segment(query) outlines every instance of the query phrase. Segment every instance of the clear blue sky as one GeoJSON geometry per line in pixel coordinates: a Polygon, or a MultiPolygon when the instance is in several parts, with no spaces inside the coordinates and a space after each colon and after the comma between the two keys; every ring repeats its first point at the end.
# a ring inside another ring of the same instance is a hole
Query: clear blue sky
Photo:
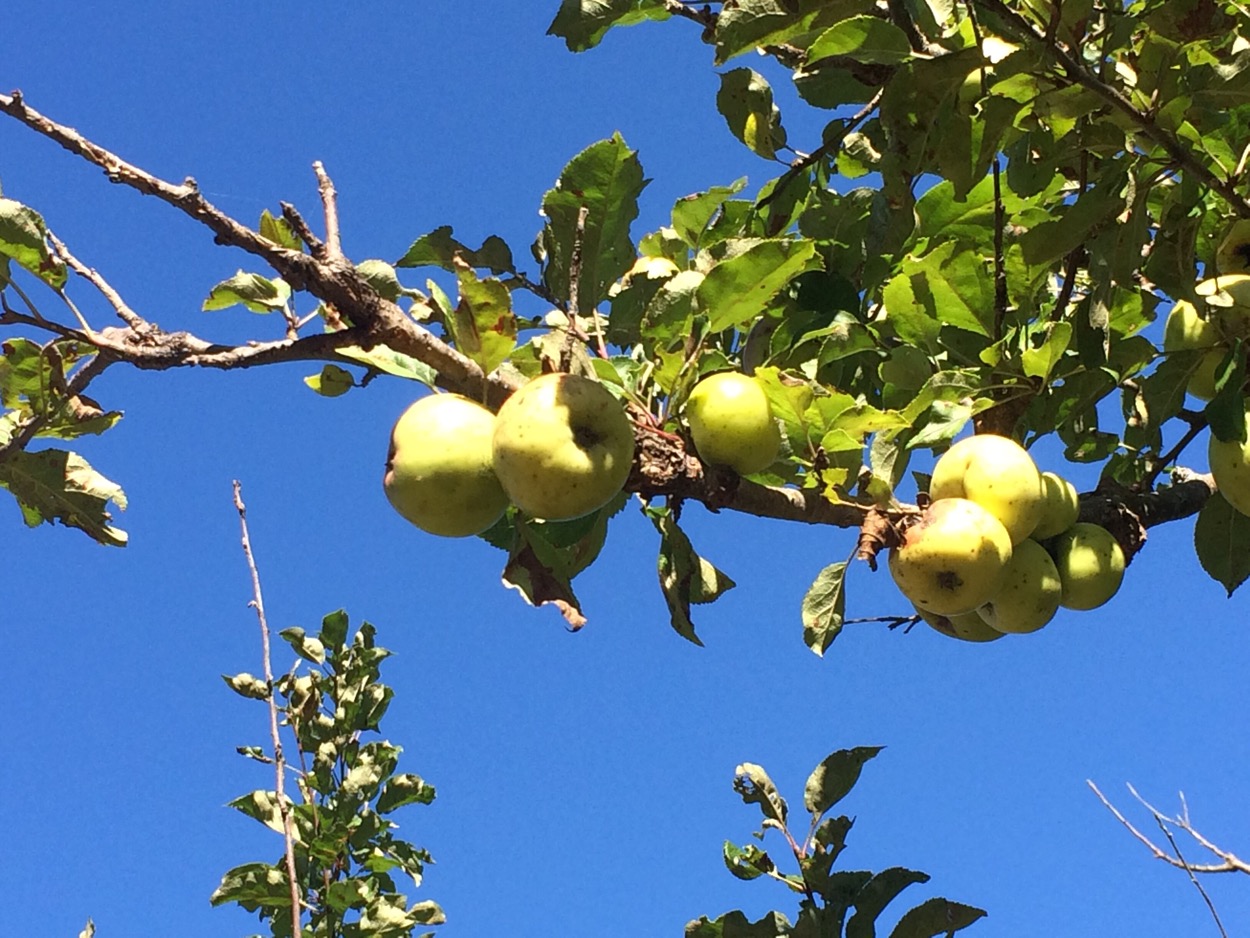
{"type": "MultiPolygon", "coordinates": [[[[758,818],[729,788],[738,762],[762,762],[798,810],[807,771],[834,748],[886,745],[844,808],[858,817],[843,864],[852,868],[915,867],[934,878],[907,896],[945,895],[989,910],[970,936],[1214,935],[1210,916],[1183,875],[1149,859],[1085,789],[1090,777],[1126,806],[1125,781],[1168,810],[1183,789],[1200,829],[1245,854],[1247,604],[1204,577],[1192,553],[1190,521],[1154,531],[1116,600],[1094,613],[1066,613],[1039,634],[982,646],[852,625],[822,661],[802,646],[798,603],[820,567],[849,554],[854,534],[688,509],[684,520],[696,546],[740,583],[724,600],[696,612],[703,650],[673,634],[655,579],[655,530],[632,508],[615,521],[604,557],[576,583],[591,623],[572,635],[552,610],[533,611],[498,583],[503,556],[482,542],[437,540],[408,527],[388,508],[379,485],[390,423],[420,389],[393,379],[326,401],[301,384],[310,366],[222,374],[109,372],[92,393],[127,417],[82,452],[129,493],[130,548],[108,550],[65,528],[25,529],[14,505],[0,503],[0,537],[5,546],[0,813],[0,935],[69,936],[94,916],[102,938],[252,934],[252,917],[207,903],[227,867],[279,855],[279,838],[222,805],[272,777],[233,749],[265,741],[264,709],[233,696],[218,675],[259,668],[259,646],[229,481],[242,479],[272,621],[311,627],[336,607],[372,621],[395,654],[384,674],[396,690],[387,735],[406,749],[401,766],[438,785],[437,802],[399,814],[404,833],[436,855],[421,895],[446,907],[445,936],[668,935],[701,914],[794,908],[779,885],[733,880],[719,859],[722,840],[746,841],[758,818]]],[[[615,32],[594,52],[576,57],[545,33],[557,0],[351,4],[147,3],[97,5],[51,0],[6,12],[0,86],[138,164],[174,180],[192,174],[216,205],[247,220],[287,199],[316,217],[312,160],[323,159],[337,184],[348,254],[396,259],[416,236],[445,223],[471,244],[494,232],[527,257],[541,196],[571,154],[619,129],[651,176],[636,234],[664,225],[676,197],[748,174],[753,188],[777,172],[733,140],[714,108],[716,72],[693,24],[678,21],[615,32]]],[[[6,119],[0,122],[0,178],[5,194],[41,209],[56,232],[149,319],[223,340],[275,336],[281,324],[238,311],[199,312],[210,285],[253,263],[166,206],[107,183],[98,171],[6,119]]],[[[907,612],[886,574],[857,567],[850,578],[850,616],[907,612]]],[[[1243,877],[1205,880],[1232,935],[1250,929],[1250,900],[1243,877]]],[[[814,147],[825,115],[807,115],[779,90],[794,145],[814,147]]],[[[79,287],[90,317],[106,322],[105,306],[79,287]]]]}

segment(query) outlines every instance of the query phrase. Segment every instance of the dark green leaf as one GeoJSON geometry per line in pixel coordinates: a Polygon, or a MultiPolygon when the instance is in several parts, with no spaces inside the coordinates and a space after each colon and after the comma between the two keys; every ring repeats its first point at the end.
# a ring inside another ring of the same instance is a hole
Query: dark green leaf
{"type": "Polygon", "coordinates": [[[771,86],[763,76],[750,69],[738,68],[722,74],[716,100],[718,109],[725,118],[732,133],[752,151],[765,159],[774,159],[777,150],[786,145],[786,134],[781,124],[780,112],[774,103],[771,86]]]}
{"type": "Polygon", "coordinates": [[[514,271],[514,266],[511,251],[505,242],[497,236],[489,236],[478,250],[470,249],[452,236],[452,226],[442,226],[414,241],[404,256],[395,263],[396,267],[413,267],[432,266],[454,271],[457,257],[475,269],[487,269],[496,274],[514,271]]]}
{"type": "Polygon", "coordinates": [[[969,926],[986,915],[986,911],[941,898],[933,898],[906,912],[891,933],[890,938],[936,938],[950,935],[969,926]]]}
{"type": "Polygon", "coordinates": [[[828,756],[813,770],[806,783],[804,793],[804,806],[815,816],[822,815],[847,795],[858,781],[863,765],[878,754],[884,747],[857,747],[853,749],[837,751],[828,756]]]}
{"type": "Polygon", "coordinates": [[[421,777],[411,773],[396,775],[388,780],[377,802],[377,811],[381,814],[386,814],[408,804],[431,804],[436,796],[435,788],[424,781],[421,777]]]}
{"type": "Polygon", "coordinates": [[[827,566],[821,571],[804,596],[801,609],[805,644],[815,653],[822,656],[839,634],[842,628],[845,609],[845,580],[846,562],[839,562],[827,566]]]}
{"type": "Polygon", "coordinates": [[[269,313],[284,308],[291,296],[291,288],[281,279],[270,279],[260,275],[239,270],[233,277],[214,286],[201,306],[204,311],[214,311],[241,304],[250,311],[258,313],[269,313]]]}
{"type": "Polygon", "coordinates": [[[0,198],[0,255],[11,258],[21,266],[39,277],[55,289],[60,289],[65,285],[68,275],[65,265],[53,259],[46,240],[47,232],[44,220],[41,215],[29,207],[10,199],[0,198]]]}
{"type": "Polygon", "coordinates": [[[769,912],[753,924],[741,911],[732,911],[713,920],[703,917],[687,924],[684,932],[685,938],[784,938],[791,935],[790,922],[781,912],[769,912]]]}
{"type": "Polygon", "coordinates": [[[726,866],[737,879],[752,880],[775,869],[775,865],[766,852],[754,844],[739,847],[728,840],[723,845],[723,858],[726,866]]]}
{"type": "Polygon", "coordinates": [[[548,34],[564,39],[569,50],[575,52],[585,51],[597,45],[611,27],[632,25],[647,20],[662,20],[670,17],[662,0],[562,0],[559,11],[548,29],[548,34]]]}
{"type": "Polygon", "coordinates": [[[716,63],[720,64],[737,55],[758,47],[787,44],[805,47],[821,29],[853,15],[871,11],[873,0],[738,0],[724,6],[717,19],[714,39],[716,47],[716,63]]]}
{"type": "Polygon", "coordinates": [[[51,449],[37,452],[14,451],[0,465],[0,483],[17,498],[26,524],[30,526],[57,521],[67,526],[78,528],[100,543],[111,546],[126,546],[127,534],[111,524],[111,515],[107,507],[110,502],[124,510],[127,501],[121,488],[98,473],[77,453],[51,449]]]}
{"type": "Polygon", "coordinates": [[[1194,539],[1198,559],[1206,572],[1224,586],[1229,596],[1250,576],[1250,518],[1235,510],[1218,491],[1205,504],[1199,513],[1195,524],[1194,539]]]}
{"type": "Polygon", "coordinates": [[[876,938],[876,920],[889,903],[909,885],[927,882],[930,878],[927,874],[898,867],[892,867],[875,874],[871,880],[863,886],[855,898],[854,905],[856,910],[846,925],[845,938],[876,938]]]}
{"type": "Polygon", "coordinates": [[[629,149],[620,134],[594,144],[574,157],[564,168],[555,186],[543,198],[542,213],[548,220],[533,250],[543,267],[543,283],[557,298],[570,299],[570,269],[581,208],[588,209],[581,239],[581,260],[579,282],[579,312],[586,316],[608,295],[608,287],[632,266],[636,252],[628,230],[638,211],[637,198],[647,183],[635,152],[629,149]]]}
{"type": "Polygon", "coordinates": [[[218,906],[230,902],[237,903],[250,913],[262,907],[271,908],[290,908],[291,894],[285,873],[276,866],[260,863],[249,863],[231,869],[223,877],[221,882],[210,898],[211,905],[218,906]]]}
{"type": "Polygon", "coordinates": [[[669,509],[651,509],[648,513],[662,538],[657,566],[661,588],[670,612],[672,627],[683,637],[698,645],[703,645],[695,632],[690,613],[690,605],[711,602],[735,585],[733,580],[695,552],[688,538],[678,525],[669,509]]]}

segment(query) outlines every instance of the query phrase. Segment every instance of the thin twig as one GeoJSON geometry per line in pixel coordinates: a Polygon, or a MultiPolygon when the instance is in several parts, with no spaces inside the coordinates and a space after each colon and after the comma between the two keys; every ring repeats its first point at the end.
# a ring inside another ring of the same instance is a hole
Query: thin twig
{"type": "Polygon", "coordinates": [[[264,676],[266,682],[271,740],[273,745],[276,785],[276,795],[284,831],[286,868],[290,889],[292,925],[292,935],[297,936],[302,933],[300,891],[296,872],[294,842],[294,825],[287,798],[284,792],[285,760],[279,727],[278,708],[274,695],[274,680],[271,662],[270,633],[264,608],[259,574],[252,550],[246,516],[246,509],[241,496],[241,483],[237,479],[233,483],[233,500],[240,520],[242,546],[252,579],[253,599],[249,604],[257,613],[261,634],[264,676]]]}
{"type": "Polygon", "coordinates": [[[67,247],[56,235],[49,231],[48,236],[58,256],[77,274],[92,284],[105,298],[122,320],[133,330],[143,333],[148,327],[148,323],[128,306],[117,291],[93,268],[89,268],[70,252],[67,247]]]}
{"type": "Polygon", "coordinates": [[[1183,856],[1174,836],[1162,817],[1156,815],[1155,819],[1158,826],[1172,848],[1178,860],[1180,860],[1191,882],[1197,890],[1208,908],[1216,924],[1222,938],[1228,938],[1217,911],[1208,894],[1198,879],[1193,869],[1183,856]]]}

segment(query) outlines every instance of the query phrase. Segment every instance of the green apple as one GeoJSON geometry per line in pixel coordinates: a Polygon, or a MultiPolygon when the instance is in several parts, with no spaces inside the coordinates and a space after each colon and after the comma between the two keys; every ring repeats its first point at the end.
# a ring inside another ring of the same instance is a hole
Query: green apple
{"type": "Polygon", "coordinates": [[[975,435],[956,442],[936,461],[928,493],[934,501],[955,497],[965,498],[978,503],[998,519],[1008,531],[1013,544],[1019,543],[1029,536],[1042,518],[1046,504],[1041,475],[1032,458],[1024,448],[1010,438],[989,433],[975,435]]]}
{"type": "Polygon", "coordinates": [[[1223,441],[1211,434],[1208,447],[1209,465],[1219,491],[1234,509],[1244,515],[1250,515],[1250,442],[1223,441]]]}
{"type": "Polygon", "coordinates": [[[455,537],[478,534],[490,527],[502,514],[510,502],[492,468],[492,437],[496,418],[488,409],[469,399],[454,394],[434,394],[422,398],[406,409],[393,427],[383,484],[385,494],[396,511],[412,524],[432,534],[455,537]]]}
{"type": "Polygon", "coordinates": [[[1201,400],[1210,400],[1215,394],[1216,371],[1225,353],[1220,346],[1222,339],[1215,323],[1199,314],[1195,306],[1187,300],[1176,301],[1165,323],[1163,348],[1166,353],[1194,349],[1211,349],[1200,360],[1187,385],[1187,392],[1201,400]]]}
{"type": "Polygon", "coordinates": [[[1005,633],[990,627],[976,611],[948,616],[934,614],[918,607],[914,607],[923,621],[936,631],[946,636],[972,642],[988,642],[1002,638],[1005,633]]]}
{"type": "Polygon", "coordinates": [[[1062,596],[1062,584],[1055,563],[1043,547],[1031,538],[1015,545],[1000,589],[976,611],[988,626],[1005,633],[1025,633],[1037,631],[1048,623],[1058,610],[1062,596]]]}
{"type": "Polygon", "coordinates": [[[1076,523],[1080,509],[1078,493],[1072,483],[1055,473],[1047,471],[1042,473],[1042,478],[1045,496],[1045,508],[1041,519],[1031,534],[1032,539],[1040,541],[1058,535],[1076,523]]]}
{"type": "Polygon", "coordinates": [[[1215,257],[1216,268],[1220,274],[1235,274],[1250,273],[1250,220],[1240,219],[1235,221],[1219,245],[1215,257]]]}
{"type": "Polygon", "coordinates": [[[505,401],[496,418],[493,439],[494,470],[511,501],[532,517],[549,520],[563,520],[583,516],[603,506],[621,490],[631,470],[634,448],[633,426],[619,402],[601,383],[586,377],[554,372],[531,380],[505,401]]]}
{"type": "Polygon", "coordinates": [[[932,503],[904,533],[901,542],[889,552],[889,569],[899,589],[913,604],[929,612],[950,616],[972,611],[990,599],[999,588],[1012,551],[1011,539],[1001,522],[977,503],[961,498],[946,498],[932,503]]]}
{"type": "Polygon", "coordinates": [[[1061,605],[1069,609],[1090,610],[1103,605],[1117,592],[1121,584],[1125,567],[1125,558],[1121,546],[1105,528],[1089,522],[1079,522],[1051,542],[1051,551],[1062,585],[1061,605]]]}
{"type": "Polygon", "coordinates": [[[698,455],[705,463],[728,466],[743,476],[762,471],[776,461],[780,448],[780,432],[763,388],[754,378],[735,372],[722,372],[705,377],[697,383],[686,402],[684,414],[698,455]]]}

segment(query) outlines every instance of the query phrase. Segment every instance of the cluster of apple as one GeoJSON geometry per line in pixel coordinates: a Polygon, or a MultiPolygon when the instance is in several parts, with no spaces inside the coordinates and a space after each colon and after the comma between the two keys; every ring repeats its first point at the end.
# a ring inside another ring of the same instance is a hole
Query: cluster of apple
{"type": "MultiPolygon", "coordinates": [[[[1223,274],[1198,283],[1194,291],[1204,307],[1201,311],[1192,301],[1182,299],[1176,302],[1165,323],[1164,351],[1205,350],[1187,384],[1188,393],[1202,400],[1211,400],[1215,395],[1219,371],[1230,350],[1239,342],[1250,341],[1250,274],[1223,274]]],[[[1218,488],[1228,502],[1240,513],[1250,516],[1250,433],[1247,441],[1221,440],[1212,435],[1208,445],[1209,464],[1218,488]]]]}
{"type": "MultiPolygon", "coordinates": [[[[383,486],[389,501],[401,516],[422,530],[441,536],[460,537],[484,533],[512,503],[533,518],[555,521],[577,518],[599,509],[620,492],[629,474],[634,454],[633,427],[620,402],[599,381],[576,375],[554,372],[531,380],[508,398],[496,415],[477,402],[456,394],[434,394],[419,399],[403,413],[393,428],[383,486]]],[[[697,450],[705,462],[730,466],[741,474],[757,473],[777,459],[781,437],[765,393],[754,379],[737,373],[717,373],[698,382],[686,403],[685,414],[697,450]]]]}
{"type": "Polygon", "coordinates": [[[1034,632],[1050,622],[1060,606],[1078,610],[1096,609],[1118,591],[1126,562],[1120,545],[1104,527],[1078,520],[1079,506],[1074,487],[1055,473],[1041,473],[1027,451],[1010,438],[984,433],[957,442],[937,460],[930,484],[930,503],[890,553],[889,566],[896,584],[926,622],[945,634],[972,641],[989,641],[1006,634],[1034,632]]]}

